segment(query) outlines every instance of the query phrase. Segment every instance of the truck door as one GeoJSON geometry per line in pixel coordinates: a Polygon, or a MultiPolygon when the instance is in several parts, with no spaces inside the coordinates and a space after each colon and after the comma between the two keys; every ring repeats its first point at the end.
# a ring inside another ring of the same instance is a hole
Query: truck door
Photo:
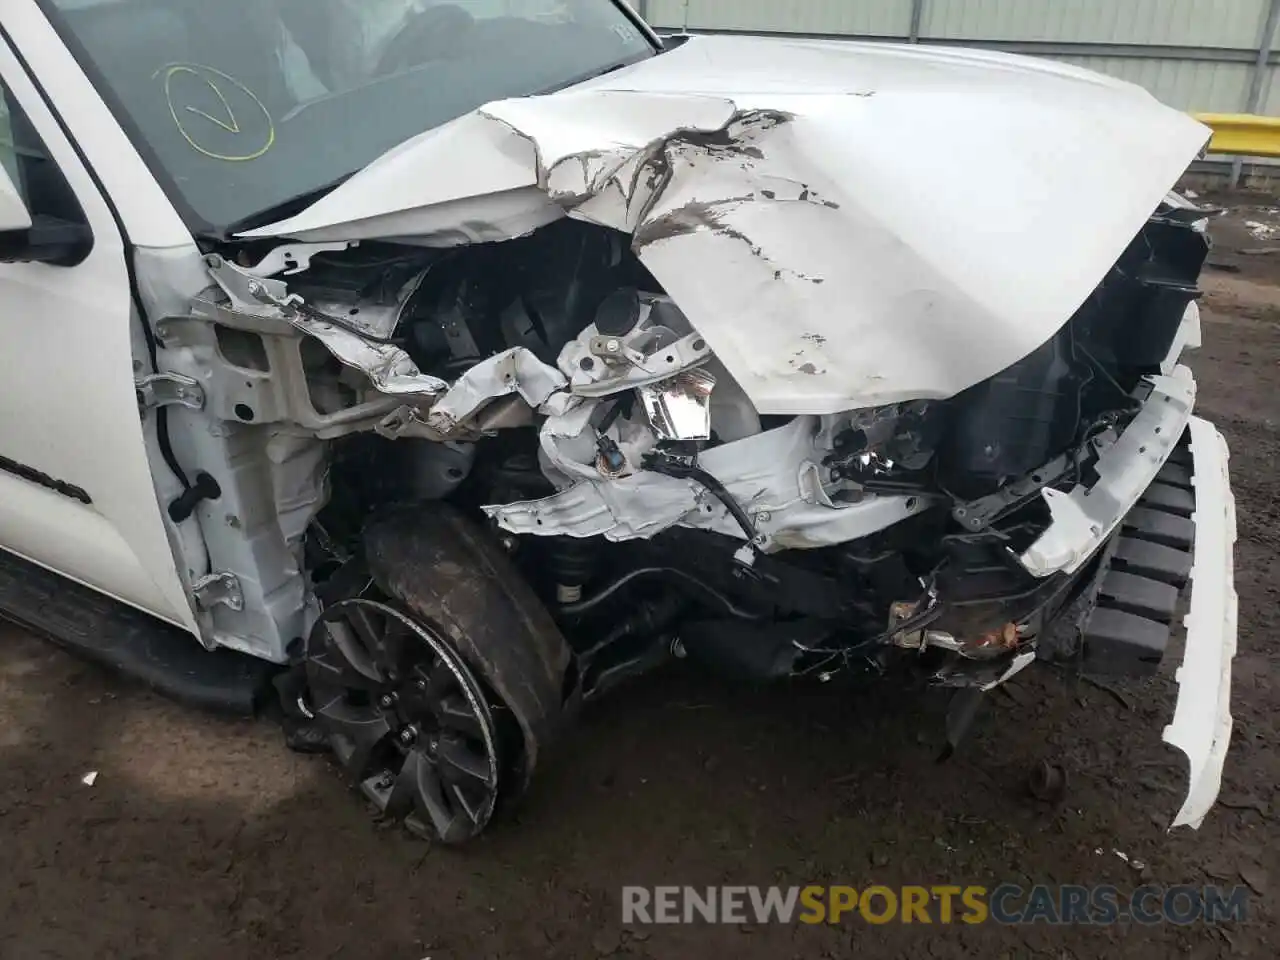
{"type": "Polygon", "coordinates": [[[135,390],[131,324],[137,324],[122,234],[111,208],[26,69],[4,36],[0,36],[0,160],[31,215],[33,228],[0,233],[0,501],[0,547],[186,629],[195,629],[192,611],[177,570],[153,486],[135,390]]]}

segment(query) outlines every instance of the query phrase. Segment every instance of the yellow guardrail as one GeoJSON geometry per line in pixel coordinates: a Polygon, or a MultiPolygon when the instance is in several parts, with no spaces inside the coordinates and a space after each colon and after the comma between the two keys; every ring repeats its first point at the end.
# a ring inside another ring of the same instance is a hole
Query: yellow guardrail
{"type": "Polygon", "coordinates": [[[1271,157],[1280,157],[1280,117],[1240,114],[1195,113],[1194,118],[1208,126],[1214,131],[1208,149],[1208,153],[1271,157]]]}

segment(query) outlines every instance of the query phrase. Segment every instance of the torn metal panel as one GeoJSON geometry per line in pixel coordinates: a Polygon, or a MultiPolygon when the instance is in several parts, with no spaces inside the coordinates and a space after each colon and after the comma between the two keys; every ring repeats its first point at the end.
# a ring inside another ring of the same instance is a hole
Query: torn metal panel
{"type": "MultiPolygon", "coordinates": [[[[784,426],[704,451],[698,464],[718,480],[744,507],[765,539],[765,552],[790,548],[812,548],[853,540],[889,526],[923,509],[924,498],[867,496],[858,503],[833,502],[823,485],[821,463],[836,425],[826,418],[799,417],[784,426]]],[[[739,538],[745,534],[721,502],[695,482],[639,469],[605,482],[595,464],[594,444],[581,409],[574,411],[571,427],[551,417],[542,429],[543,456],[572,486],[542,500],[484,507],[485,512],[510,532],[581,537],[601,535],[615,541],[652,536],[675,524],[711,530],[739,538]]],[[[640,461],[624,432],[619,443],[633,466],[640,461]]]]}
{"type": "Polygon", "coordinates": [[[289,237],[310,242],[379,239],[413,240],[425,245],[445,247],[516,237],[563,216],[563,210],[538,189],[536,145],[514,134],[510,128],[481,111],[475,111],[398,145],[301,213],[285,221],[241,234],[246,238],[289,237]],[[433,166],[423,167],[427,156],[433,166]]]}
{"type": "Polygon", "coordinates": [[[566,386],[566,380],[556,369],[543,363],[527,348],[512,348],[494,355],[468,369],[433,406],[427,417],[428,425],[446,437],[460,424],[470,419],[491,400],[516,393],[532,408],[540,408],[552,395],[566,386]]]}
{"type": "MultiPolygon", "coordinates": [[[[376,432],[388,438],[415,437],[439,441],[479,435],[501,429],[532,425],[535,411],[557,418],[554,422],[559,423],[582,402],[565,391],[569,381],[555,368],[542,362],[529,349],[517,347],[502,351],[474,365],[465,372],[434,401],[401,406],[382,419],[375,427],[376,432]],[[505,398],[513,399],[514,404],[503,404],[505,398]]],[[[575,433],[580,431],[591,408],[586,406],[578,417],[575,433]]]]}
{"type": "MultiPolygon", "coordinates": [[[[286,282],[258,277],[216,255],[209,255],[205,261],[210,274],[239,312],[284,322],[319,340],[341,363],[365,373],[380,392],[393,396],[434,398],[448,390],[448,384],[436,377],[422,373],[406,352],[385,338],[399,313],[399,308],[382,311],[382,325],[375,328],[325,314],[319,307],[306,304],[301,297],[289,293],[286,282]]],[[[401,307],[413,290],[407,288],[400,301],[401,307]]]]}
{"type": "Polygon", "coordinates": [[[406,352],[393,344],[375,343],[326,322],[298,315],[288,320],[292,325],[318,339],[341,363],[364,372],[380,392],[393,396],[433,398],[447,392],[448,384],[439,378],[422,373],[406,352]]]}
{"type": "Polygon", "coordinates": [[[1209,130],[1131,85],[1059,64],[984,52],[741,37],[695,37],[666,53],[555,94],[494,102],[397,147],[296,217],[247,234],[317,241],[386,238],[439,246],[516,237],[565,215],[632,233],[634,250],[763,414],[829,413],[913,399],[949,397],[991,376],[1044,343],[1080,305],[1207,140],[1209,130]]]}

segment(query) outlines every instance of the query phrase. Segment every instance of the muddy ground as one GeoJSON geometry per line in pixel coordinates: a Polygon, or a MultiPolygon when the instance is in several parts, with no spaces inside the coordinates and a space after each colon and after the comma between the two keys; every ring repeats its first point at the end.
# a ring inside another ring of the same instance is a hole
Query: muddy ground
{"type": "Polygon", "coordinates": [[[0,625],[0,958],[285,957],[327,958],[646,957],[991,957],[1275,957],[1280,951],[1280,797],[1278,619],[1280,521],[1280,250],[1247,222],[1280,222],[1267,200],[1251,211],[1237,208],[1214,225],[1221,240],[1207,275],[1205,346],[1195,360],[1201,384],[1200,410],[1220,422],[1231,441],[1240,527],[1237,558],[1242,630],[1234,684],[1235,731],[1220,802],[1199,832],[1163,830],[1181,800],[1178,758],[1159,740],[1174,690],[1168,677],[1113,692],[1034,670],[999,696],[960,756],[939,768],[929,706],[881,692],[855,698],[839,687],[748,692],[677,674],[646,680],[592,711],[518,815],[463,851],[433,848],[392,829],[377,829],[327,760],[290,754],[270,723],[220,721],[163,702],[45,645],[0,625]],[[619,901],[622,884],[1027,884],[1054,883],[1248,884],[1255,889],[1248,920],[1223,926],[1068,928],[870,926],[857,920],[834,927],[620,927],[619,901]],[[1071,785],[1064,803],[1047,807],[1024,794],[1025,771],[1044,756],[1067,765],[1071,785]]]}

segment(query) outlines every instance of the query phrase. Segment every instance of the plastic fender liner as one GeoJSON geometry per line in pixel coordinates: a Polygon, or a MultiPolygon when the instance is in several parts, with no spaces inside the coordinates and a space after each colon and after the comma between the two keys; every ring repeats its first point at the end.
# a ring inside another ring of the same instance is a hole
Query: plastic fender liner
{"type": "Polygon", "coordinates": [[[514,715],[524,739],[524,760],[517,792],[524,791],[540,755],[557,737],[565,714],[565,680],[573,655],[553,619],[496,542],[479,527],[445,503],[428,503],[409,507],[397,507],[376,515],[365,528],[364,541],[369,571],[382,589],[406,605],[409,611],[442,632],[514,715]]]}

